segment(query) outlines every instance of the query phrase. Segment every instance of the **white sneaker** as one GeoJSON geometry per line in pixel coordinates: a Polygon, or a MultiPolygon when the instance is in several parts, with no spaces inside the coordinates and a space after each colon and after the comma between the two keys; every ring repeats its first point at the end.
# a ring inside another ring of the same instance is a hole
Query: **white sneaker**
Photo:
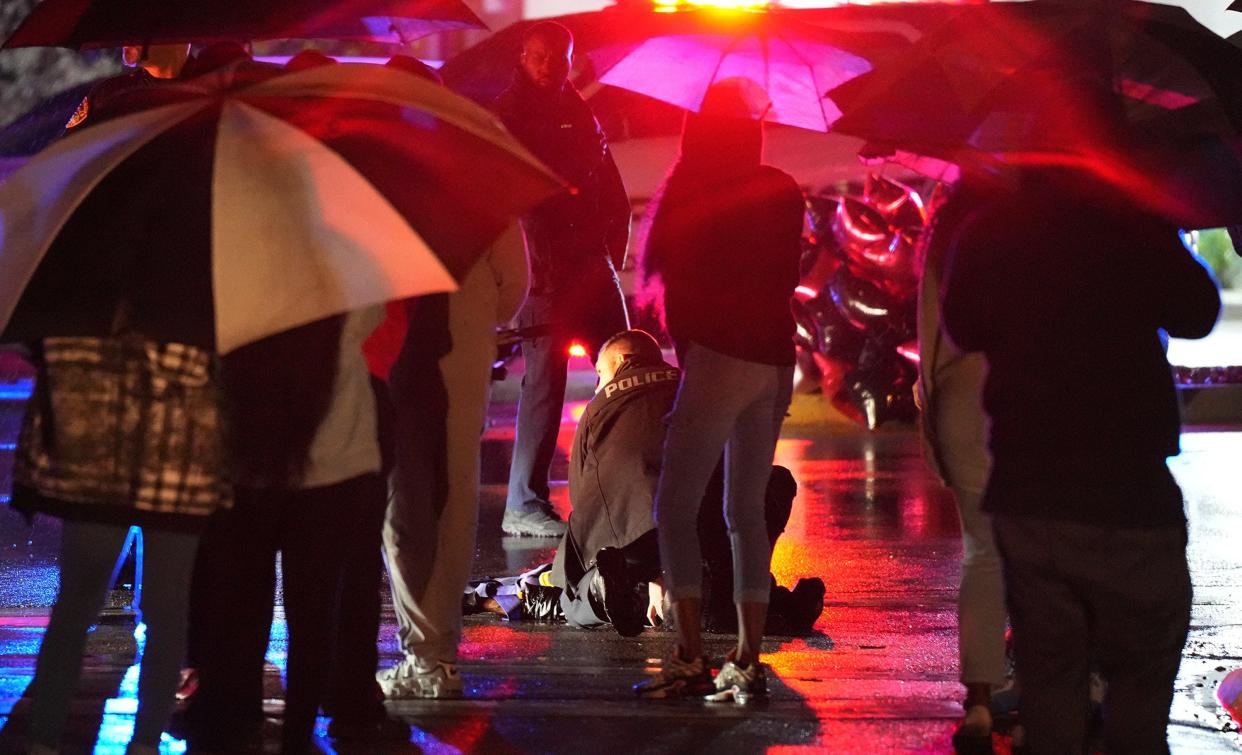
{"type": "Polygon", "coordinates": [[[463,682],[455,664],[438,661],[429,663],[414,656],[408,655],[391,668],[378,672],[375,677],[386,698],[397,699],[457,698],[463,696],[463,682]]]}
{"type": "Polygon", "coordinates": [[[732,702],[738,705],[746,705],[758,699],[766,697],[766,677],[762,664],[752,662],[748,667],[742,667],[728,659],[714,679],[715,693],[706,695],[704,699],[710,702],[732,702]]]}

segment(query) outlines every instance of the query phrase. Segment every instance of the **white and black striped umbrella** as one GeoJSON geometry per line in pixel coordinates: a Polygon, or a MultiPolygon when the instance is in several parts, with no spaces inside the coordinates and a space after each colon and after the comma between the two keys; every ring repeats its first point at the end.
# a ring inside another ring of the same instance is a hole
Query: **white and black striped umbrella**
{"type": "Polygon", "coordinates": [[[327,65],[289,74],[247,61],[195,79],[113,95],[109,109],[32,159],[0,185],[0,324],[8,341],[59,335],[107,335],[119,320],[152,338],[201,345],[222,352],[316,319],[387,300],[450,290],[479,255],[521,212],[565,187],[485,110],[439,86],[397,69],[359,64],[327,65]]]}

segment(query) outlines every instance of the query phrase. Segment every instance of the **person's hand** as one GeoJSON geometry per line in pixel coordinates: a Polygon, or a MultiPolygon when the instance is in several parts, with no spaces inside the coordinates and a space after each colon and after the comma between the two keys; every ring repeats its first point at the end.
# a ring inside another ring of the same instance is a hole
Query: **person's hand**
{"type": "Polygon", "coordinates": [[[649,625],[655,627],[660,626],[663,621],[663,604],[664,594],[662,583],[657,579],[648,583],[648,593],[649,601],[646,613],[646,618],[649,625]]]}

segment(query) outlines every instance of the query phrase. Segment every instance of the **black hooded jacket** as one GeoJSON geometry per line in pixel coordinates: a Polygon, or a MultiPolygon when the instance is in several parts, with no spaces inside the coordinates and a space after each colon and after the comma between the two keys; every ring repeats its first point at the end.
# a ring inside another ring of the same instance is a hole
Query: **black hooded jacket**
{"type": "Polygon", "coordinates": [[[542,91],[519,67],[509,88],[497,99],[494,108],[504,124],[520,142],[574,188],[550,198],[521,218],[531,262],[531,294],[565,293],[588,281],[612,281],[614,269],[623,266],[631,212],[628,198],[603,133],[586,102],[568,81],[559,93],[542,91]]]}
{"type": "Polygon", "coordinates": [[[570,458],[569,489],[573,510],[568,521],[569,528],[555,556],[552,581],[559,586],[577,582],[594,561],[596,552],[603,547],[625,547],[656,527],[653,518],[653,498],[660,471],[665,433],[664,417],[672,407],[680,377],[679,370],[661,361],[645,363],[633,358],[623,364],[612,381],[605,385],[588,404],[576,430],[570,458]]]}

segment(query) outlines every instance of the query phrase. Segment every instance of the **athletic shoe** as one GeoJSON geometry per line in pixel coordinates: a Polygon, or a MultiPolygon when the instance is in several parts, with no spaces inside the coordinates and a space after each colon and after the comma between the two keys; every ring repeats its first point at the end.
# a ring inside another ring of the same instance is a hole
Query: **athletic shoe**
{"type": "Polygon", "coordinates": [[[502,521],[502,531],[509,535],[538,537],[562,537],[568,528],[566,522],[560,518],[548,501],[534,501],[523,505],[522,509],[506,508],[502,521]]]}
{"type": "Polygon", "coordinates": [[[604,608],[608,620],[619,634],[624,637],[633,637],[642,633],[644,618],[636,600],[635,583],[630,577],[624,553],[618,548],[606,547],[599,550],[596,555],[596,572],[590,585],[590,591],[604,608]]]}
{"type": "Polygon", "coordinates": [[[738,705],[746,705],[758,699],[766,696],[766,679],[762,664],[752,662],[745,669],[732,660],[727,660],[714,680],[715,692],[705,696],[706,700],[712,702],[732,702],[738,705]]]}
{"type": "Polygon", "coordinates": [[[391,668],[377,673],[376,678],[385,697],[391,699],[453,698],[463,696],[463,683],[455,664],[443,662],[435,662],[430,665],[413,656],[407,655],[402,660],[391,668]]]}
{"type": "Polygon", "coordinates": [[[651,699],[666,699],[702,696],[713,688],[712,680],[707,662],[702,655],[688,662],[681,659],[679,650],[675,650],[671,656],[665,660],[660,672],[646,680],[635,685],[633,689],[640,698],[651,699]]]}

